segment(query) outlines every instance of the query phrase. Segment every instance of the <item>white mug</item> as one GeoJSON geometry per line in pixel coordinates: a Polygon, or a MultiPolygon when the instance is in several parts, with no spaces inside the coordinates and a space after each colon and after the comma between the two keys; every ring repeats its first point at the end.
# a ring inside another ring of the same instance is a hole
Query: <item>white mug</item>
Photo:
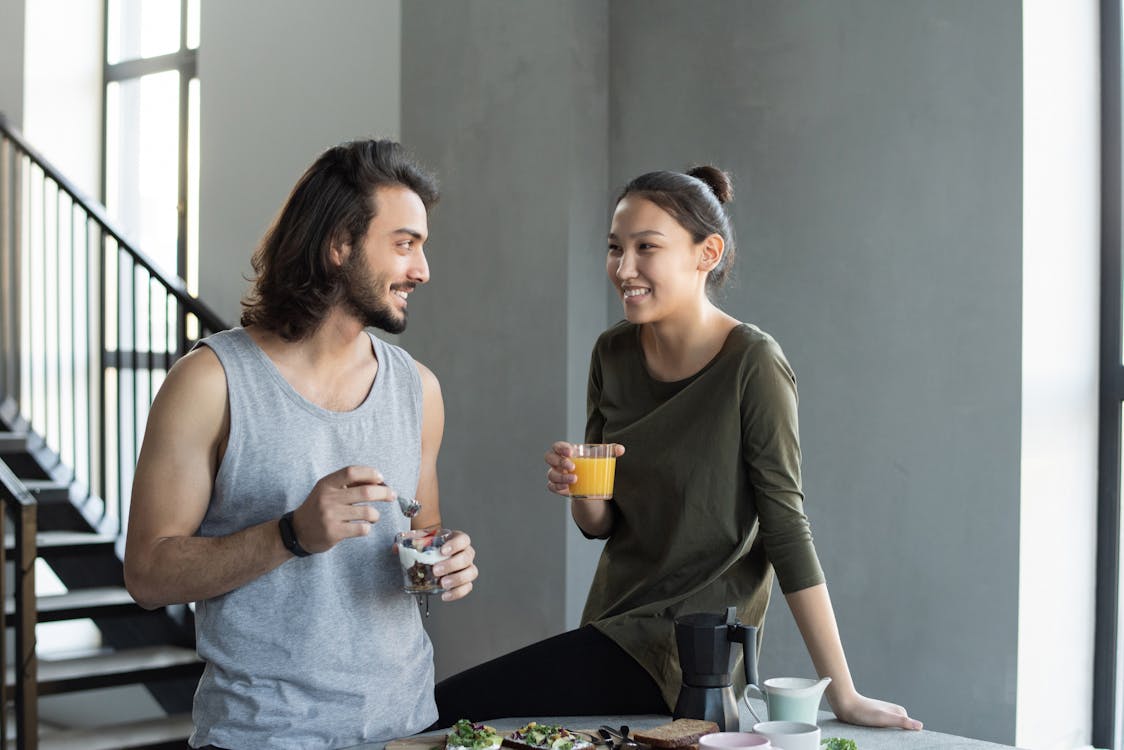
{"type": "Polygon", "coordinates": [[[740,750],[744,748],[753,748],[757,750],[774,750],[768,738],[754,733],[744,732],[719,732],[704,735],[698,739],[699,750],[740,750]]]}
{"type": "Polygon", "coordinates": [[[778,721],[756,723],[753,728],[754,733],[768,737],[775,750],[819,750],[821,735],[821,730],[817,725],[804,722],[778,721]]]}

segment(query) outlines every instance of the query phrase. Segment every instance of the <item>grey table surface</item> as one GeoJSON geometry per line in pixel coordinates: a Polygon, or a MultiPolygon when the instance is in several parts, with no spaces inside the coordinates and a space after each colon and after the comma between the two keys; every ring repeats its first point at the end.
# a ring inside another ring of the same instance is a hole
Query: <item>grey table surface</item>
{"type": "MultiPolygon", "coordinates": [[[[1010,750],[1014,747],[926,730],[916,731],[905,731],[897,729],[876,729],[856,726],[839,722],[830,712],[821,712],[819,721],[823,737],[840,737],[854,740],[860,750],[1010,750]]],[[[623,724],[632,729],[653,727],[671,721],[667,715],[634,715],[627,716],[515,717],[486,721],[500,732],[516,729],[533,720],[542,723],[560,724],[575,729],[595,729],[603,724],[618,727],[623,724]]],[[[754,720],[742,703],[740,721],[742,730],[751,731],[754,720]]],[[[383,750],[385,743],[371,743],[358,746],[355,750],[383,750]]],[[[760,715],[764,715],[764,704],[755,700],[754,705],[760,715]]]]}

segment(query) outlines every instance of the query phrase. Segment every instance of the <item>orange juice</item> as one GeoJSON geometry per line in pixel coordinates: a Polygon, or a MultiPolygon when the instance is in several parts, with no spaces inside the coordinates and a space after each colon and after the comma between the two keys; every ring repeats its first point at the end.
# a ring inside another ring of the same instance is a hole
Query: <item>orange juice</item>
{"type": "Polygon", "coordinates": [[[610,499],[613,494],[616,458],[612,456],[606,457],[585,457],[575,456],[570,459],[575,466],[573,473],[577,475],[577,481],[570,486],[570,496],[577,499],[610,499]]]}

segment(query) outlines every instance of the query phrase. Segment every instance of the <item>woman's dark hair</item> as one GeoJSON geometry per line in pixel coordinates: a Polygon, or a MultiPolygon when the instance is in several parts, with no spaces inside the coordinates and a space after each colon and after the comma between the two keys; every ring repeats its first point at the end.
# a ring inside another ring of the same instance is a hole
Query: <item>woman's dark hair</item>
{"type": "Polygon", "coordinates": [[[427,210],[439,199],[435,178],[414,161],[397,142],[386,140],[360,140],[341,144],[325,151],[302,175],[253,256],[254,286],[242,303],[241,325],[257,325],[275,332],[288,341],[303,340],[319,326],[331,305],[339,301],[344,281],[339,269],[329,262],[329,251],[333,243],[346,243],[359,247],[377,210],[375,191],[382,186],[404,186],[418,195],[427,210]]]}
{"type": "Polygon", "coordinates": [[[699,243],[712,234],[717,234],[723,238],[725,248],[721,262],[708,274],[707,285],[712,290],[720,288],[727,280],[734,262],[736,251],[733,228],[723,204],[733,199],[733,188],[729,175],[717,167],[706,165],[691,168],[687,173],[664,171],[649,172],[634,179],[625,186],[616,202],[629,195],[636,195],[651,201],[672,216],[691,235],[694,242],[699,243]]]}

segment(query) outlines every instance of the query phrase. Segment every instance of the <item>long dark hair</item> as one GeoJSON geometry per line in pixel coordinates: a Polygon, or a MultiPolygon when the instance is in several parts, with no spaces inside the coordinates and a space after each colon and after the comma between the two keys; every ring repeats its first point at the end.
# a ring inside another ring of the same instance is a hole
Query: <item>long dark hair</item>
{"type": "Polygon", "coordinates": [[[723,205],[733,199],[733,187],[729,175],[717,167],[705,165],[692,168],[685,173],[658,171],[646,173],[628,183],[617,198],[617,203],[627,195],[634,194],[651,201],[669,214],[690,233],[694,242],[699,243],[712,234],[719,234],[723,239],[725,249],[720,263],[709,272],[707,279],[708,290],[720,289],[729,278],[736,254],[733,227],[723,205]]]}
{"type": "Polygon", "coordinates": [[[330,306],[339,301],[343,286],[340,271],[329,262],[329,251],[333,243],[346,243],[359,247],[377,210],[375,191],[379,186],[402,185],[418,195],[427,210],[439,199],[435,178],[414,161],[397,142],[386,140],[360,140],[341,144],[325,151],[302,175],[253,256],[254,286],[242,302],[242,326],[257,325],[277,333],[286,340],[297,341],[307,337],[321,324],[330,306]]]}

